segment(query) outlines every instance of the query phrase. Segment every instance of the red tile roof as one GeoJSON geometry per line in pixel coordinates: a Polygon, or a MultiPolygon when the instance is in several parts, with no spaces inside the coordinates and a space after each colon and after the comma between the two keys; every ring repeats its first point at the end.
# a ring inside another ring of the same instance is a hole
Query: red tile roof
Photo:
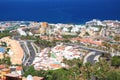
{"type": "Polygon", "coordinates": [[[17,66],[16,69],[17,71],[22,70],[22,67],[21,66],[17,66]]]}
{"type": "Polygon", "coordinates": [[[1,63],[0,68],[1,69],[5,68],[5,65],[2,65],[1,63]]]}
{"type": "Polygon", "coordinates": [[[101,46],[102,46],[102,40],[97,41],[90,38],[73,38],[70,40],[74,41],[72,40],[77,41],[78,41],[86,43],[95,44],[101,46]]]}

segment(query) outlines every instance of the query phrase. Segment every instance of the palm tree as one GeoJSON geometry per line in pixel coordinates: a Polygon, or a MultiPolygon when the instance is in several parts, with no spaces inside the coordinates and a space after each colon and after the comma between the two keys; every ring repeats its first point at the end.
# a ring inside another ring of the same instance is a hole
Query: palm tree
{"type": "Polygon", "coordinates": [[[106,50],[110,50],[111,46],[111,44],[106,42],[101,43],[104,44],[102,45],[106,47],[106,50]]]}
{"type": "Polygon", "coordinates": [[[100,60],[100,62],[98,62],[94,65],[94,69],[93,73],[96,78],[101,79],[105,79],[106,77],[107,72],[111,69],[110,68],[106,61],[104,60],[100,60]]]}
{"type": "Polygon", "coordinates": [[[116,53],[119,49],[119,45],[117,44],[113,44],[112,47],[116,53]]]}
{"type": "Polygon", "coordinates": [[[93,73],[92,64],[88,62],[89,63],[86,63],[83,67],[82,74],[85,79],[90,80],[91,79],[92,71],[93,73]]]}

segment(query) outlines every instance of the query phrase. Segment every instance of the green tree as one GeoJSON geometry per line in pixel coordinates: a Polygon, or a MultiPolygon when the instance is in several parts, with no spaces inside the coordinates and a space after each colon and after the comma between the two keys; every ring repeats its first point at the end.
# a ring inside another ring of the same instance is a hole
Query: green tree
{"type": "Polygon", "coordinates": [[[108,72],[106,80],[120,80],[120,72],[113,70],[109,72],[108,72]]]}
{"type": "Polygon", "coordinates": [[[43,48],[47,47],[51,47],[56,45],[56,42],[46,41],[48,40],[42,40],[42,39],[38,37],[35,39],[35,43],[39,46],[43,48]]]}
{"type": "Polygon", "coordinates": [[[100,62],[97,62],[93,67],[93,75],[97,78],[101,80],[106,78],[106,76],[107,72],[111,69],[110,68],[106,61],[104,60],[100,60],[100,62]]]}
{"type": "Polygon", "coordinates": [[[90,35],[87,31],[84,36],[90,36],[90,35]]]}
{"type": "Polygon", "coordinates": [[[120,37],[119,36],[115,36],[114,39],[116,41],[120,41],[120,37]]]}
{"type": "Polygon", "coordinates": [[[10,32],[6,30],[6,31],[1,32],[0,34],[0,38],[6,37],[9,36],[13,36],[9,33],[10,32]]]}
{"type": "Polygon", "coordinates": [[[82,74],[85,79],[90,80],[91,79],[92,71],[93,73],[92,68],[92,64],[88,62],[89,63],[85,63],[85,65],[84,65],[82,70],[82,74]]]}
{"type": "Polygon", "coordinates": [[[71,25],[68,29],[70,33],[72,29],[72,26],[71,25]]]}
{"type": "Polygon", "coordinates": [[[117,67],[119,67],[120,65],[120,56],[116,56],[112,57],[111,61],[111,65],[117,67]]]}
{"type": "Polygon", "coordinates": [[[105,46],[107,50],[110,50],[111,44],[106,42],[101,43],[104,45],[102,46],[105,46]]]}
{"type": "Polygon", "coordinates": [[[6,57],[5,60],[5,64],[9,66],[12,64],[10,58],[11,57],[6,57]]]}

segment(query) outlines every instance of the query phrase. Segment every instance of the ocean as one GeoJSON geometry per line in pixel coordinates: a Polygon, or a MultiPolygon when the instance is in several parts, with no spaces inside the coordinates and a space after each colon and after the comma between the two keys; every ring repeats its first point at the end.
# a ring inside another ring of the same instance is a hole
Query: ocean
{"type": "Polygon", "coordinates": [[[0,21],[40,21],[38,22],[45,21],[51,23],[73,23],[77,24],[84,23],[87,21],[94,19],[107,20],[109,19],[114,20],[120,20],[120,0],[0,0],[0,21]]]}

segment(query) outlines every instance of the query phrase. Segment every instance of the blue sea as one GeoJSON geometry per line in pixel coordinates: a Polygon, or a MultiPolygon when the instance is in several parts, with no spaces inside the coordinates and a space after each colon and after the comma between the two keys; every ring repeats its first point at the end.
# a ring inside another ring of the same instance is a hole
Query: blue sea
{"type": "Polygon", "coordinates": [[[116,20],[120,20],[120,0],[0,0],[0,21],[45,21],[51,23],[77,23],[77,24],[86,22],[87,21],[94,19],[107,20],[107,19],[116,20]]]}

